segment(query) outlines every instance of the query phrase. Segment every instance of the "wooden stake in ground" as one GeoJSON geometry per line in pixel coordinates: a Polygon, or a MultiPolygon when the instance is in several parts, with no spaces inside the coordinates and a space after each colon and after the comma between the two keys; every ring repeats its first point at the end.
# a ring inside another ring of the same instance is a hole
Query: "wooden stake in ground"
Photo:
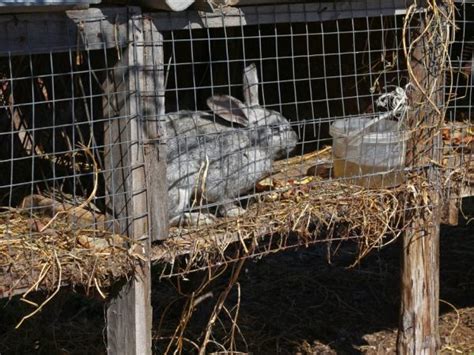
{"type": "MultiPolygon", "coordinates": [[[[404,39],[410,34],[411,39],[404,47],[413,88],[411,99],[412,110],[407,118],[408,126],[412,131],[412,142],[407,156],[409,165],[418,169],[422,176],[420,180],[430,183],[414,185],[419,197],[408,202],[406,214],[410,221],[403,238],[401,281],[401,300],[399,332],[397,345],[399,354],[434,354],[438,352],[440,343],[438,326],[439,306],[439,238],[441,215],[441,176],[436,162],[440,161],[440,141],[439,128],[443,118],[443,81],[447,48],[448,22],[440,8],[430,2],[428,12],[414,15],[419,17],[419,34],[405,33],[404,39]]],[[[407,19],[414,14],[415,7],[408,10],[407,19]]]]}

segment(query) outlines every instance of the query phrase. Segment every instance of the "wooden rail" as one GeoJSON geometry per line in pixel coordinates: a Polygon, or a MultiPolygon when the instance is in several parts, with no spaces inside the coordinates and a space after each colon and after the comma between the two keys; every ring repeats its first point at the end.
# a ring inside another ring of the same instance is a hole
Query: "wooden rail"
{"type": "Polygon", "coordinates": [[[64,12],[6,15],[0,15],[0,56],[22,55],[56,52],[62,52],[72,49],[81,49],[90,50],[120,47],[125,47],[129,41],[128,34],[128,9],[125,7],[102,8],[92,8],[85,10],[72,10],[64,12]]]}
{"type": "Polygon", "coordinates": [[[333,1],[254,6],[236,7],[222,7],[211,13],[194,11],[178,12],[156,12],[146,13],[146,16],[153,18],[155,26],[158,31],[163,31],[185,29],[218,28],[223,27],[236,27],[250,25],[259,25],[277,23],[295,23],[328,21],[341,19],[386,16],[405,13],[406,1],[402,0],[381,1],[377,0],[355,1],[333,1]]]}

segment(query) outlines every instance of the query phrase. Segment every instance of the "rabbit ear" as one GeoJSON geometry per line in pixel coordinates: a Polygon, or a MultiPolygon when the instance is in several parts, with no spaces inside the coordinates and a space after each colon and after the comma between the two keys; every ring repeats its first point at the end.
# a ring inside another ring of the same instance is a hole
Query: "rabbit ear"
{"type": "Polygon", "coordinates": [[[243,95],[247,106],[259,106],[259,83],[257,69],[255,63],[252,63],[244,69],[243,78],[243,95]]]}
{"type": "Polygon", "coordinates": [[[208,98],[207,103],[208,107],[217,115],[225,120],[229,122],[238,124],[242,126],[247,127],[249,123],[247,116],[244,110],[246,109],[245,105],[242,102],[235,98],[227,95],[219,95],[208,98]]]}

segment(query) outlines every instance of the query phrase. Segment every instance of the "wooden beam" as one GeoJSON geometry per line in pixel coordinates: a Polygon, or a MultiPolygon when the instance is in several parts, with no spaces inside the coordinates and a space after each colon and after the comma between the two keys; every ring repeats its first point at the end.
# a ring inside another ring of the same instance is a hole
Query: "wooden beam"
{"type": "Polygon", "coordinates": [[[26,5],[19,2],[13,3],[8,3],[2,2],[0,5],[0,14],[10,14],[39,13],[47,13],[62,12],[70,10],[85,10],[89,8],[89,4],[76,5],[72,3],[69,5],[59,4],[61,5],[47,5],[43,3],[45,5],[26,5]]]}
{"type": "MultiPolygon", "coordinates": [[[[411,110],[407,119],[412,136],[407,156],[407,163],[414,168],[426,165],[426,160],[435,162],[427,168],[420,169],[419,172],[424,181],[429,181],[429,185],[418,183],[419,196],[414,205],[407,206],[407,216],[410,222],[403,236],[403,243],[401,269],[401,295],[400,320],[397,346],[399,354],[437,354],[440,344],[438,324],[439,312],[439,239],[442,203],[441,193],[442,185],[442,175],[436,164],[441,161],[441,142],[438,123],[443,118],[429,102],[419,89],[415,88],[411,98],[411,110]]],[[[444,58],[441,51],[444,47],[428,43],[427,38],[433,34],[429,31],[416,44],[410,59],[414,77],[426,93],[430,93],[430,99],[442,109],[444,96],[442,74],[432,70],[433,64],[444,58]]],[[[428,19],[424,16],[419,18],[419,30],[410,34],[412,39],[425,30],[428,19]]],[[[442,39],[435,37],[441,43],[442,39]]],[[[446,28],[445,34],[449,33],[446,28]]]]}
{"type": "MultiPolygon", "coordinates": [[[[248,6],[267,5],[271,4],[272,5],[291,4],[298,3],[317,3],[335,5],[339,3],[347,3],[347,0],[333,0],[332,2],[321,0],[196,0],[196,5],[200,7],[202,3],[206,3],[210,2],[214,8],[218,7],[229,6],[248,6]]],[[[352,1],[353,3],[362,1],[357,0],[356,1],[352,1]]]]}
{"type": "Polygon", "coordinates": [[[128,41],[127,26],[128,22],[127,15],[127,8],[112,7],[103,9],[93,8],[85,10],[72,10],[64,12],[5,15],[0,15],[0,56],[36,54],[40,53],[61,52],[84,49],[91,50],[126,46],[128,41]]]}
{"type": "Polygon", "coordinates": [[[143,84],[142,70],[143,62],[143,47],[138,44],[143,43],[143,26],[140,11],[130,8],[128,29],[130,44],[115,67],[111,71],[105,87],[106,97],[104,104],[105,117],[109,119],[105,131],[105,150],[104,159],[107,173],[105,177],[109,209],[113,210],[113,217],[119,220],[121,233],[128,233],[146,259],[136,263],[134,276],[107,305],[107,350],[109,354],[121,354],[142,355],[151,354],[151,325],[152,319],[150,262],[148,258],[150,245],[147,210],[145,167],[142,140],[144,128],[140,99],[140,89],[143,84]]]}
{"type": "Polygon", "coordinates": [[[351,18],[387,16],[404,13],[406,8],[406,0],[400,0],[382,1],[378,0],[360,0],[356,1],[317,2],[279,5],[274,5],[239,7],[222,7],[211,13],[192,11],[173,13],[152,13],[146,14],[154,19],[156,29],[160,31],[188,29],[214,28],[263,24],[317,22],[351,18]]]}
{"type": "MultiPolygon", "coordinates": [[[[455,226],[459,224],[459,208],[461,201],[461,195],[462,185],[465,183],[461,181],[451,181],[449,185],[446,188],[445,195],[449,197],[444,201],[442,209],[441,223],[446,225],[455,226]]],[[[461,160],[461,156],[455,153],[451,153],[447,160],[447,174],[449,174],[457,168],[461,166],[462,162],[461,160]]]]}
{"type": "Polygon", "coordinates": [[[184,11],[193,4],[195,0],[144,0],[140,0],[140,3],[144,6],[154,9],[164,10],[169,11],[184,11]]]}
{"type": "Polygon", "coordinates": [[[166,140],[164,128],[161,123],[161,119],[165,113],[165,85],[163,39],[163,35],[157,30],[153,21],[147,18],[144,21],[144,58],[145,63],[143,71],[144,89],[141,94],[143,102],[143,115],[146,122],[144,126],[145,130],[144,136],[145,142],[145,160],[147,176],[147,193],[149,204],[149,212],[151,228],[151,241],[162,240],[168,238],[168,192],[166,160],[166,140]]]}
{"type": "Polygon", "coordinates": [[[446,225],[453,226],[457,226],[459,223],[459,208],[460,200],[458,192],[453,189],[449,189],[452,190],[447,193],[449,197],[447,201],[444,202],[441,218],[441,223],[446,225]]]}

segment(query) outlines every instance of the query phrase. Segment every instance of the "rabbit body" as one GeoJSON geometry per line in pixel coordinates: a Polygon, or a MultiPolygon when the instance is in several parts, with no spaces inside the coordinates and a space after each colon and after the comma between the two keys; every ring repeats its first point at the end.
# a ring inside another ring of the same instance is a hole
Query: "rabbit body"
{"type": "MultiPolygon", "coordinates": [[[[169,187],[169,211],[171,219],[181,214],[191,203],[193,199],[200,201],[224,203],[224,206],[240,195],[252,189],[256,182],[271,171],[271,154],[262,147],[253,146],[248,130],[232,128],[214,123],[207,113],[201,119],[194,115],[195,131],[178,131],[182,134],[171,138],[167,129],[168,145],[167,165],[168,163],[167,175],[169,187]]],[[[173,120],[179,115],[173,115],[170,125],[174,124],[173,120]]],[[[225,215],[223,210],[218,214],[225,215]]],[[[182,119],[187,120],[189,115],[182,119]]]]}
{"type": "MultiPolygon", "coordinates": [[[[192,224],[203,222],[213,222],[213,217],[208,213],[183,213],[191,207],[197,207],[204,203],[216,205],[218,214],[222,216],[231,216],[242,213],[243,209],[233,203],[238,197],[254,188],[255,183],[270,173],[273,160],[286,156],[296,146],[297,136],[287,120],[280,113],[259,107],[257,87],[251,88],[247,85],[244,89],[245,104],[235,98],[227,96],[213,96],[206,102],[215,115],[198,111],[179,111],[165,115],[164,124],[167,140],[167,176],[169,188],[169,214],[171,226],[179,223],[192,224]]],[[[256,68],[252,65],[244,78],[244,83],[256,82],[256,68]]]]}

